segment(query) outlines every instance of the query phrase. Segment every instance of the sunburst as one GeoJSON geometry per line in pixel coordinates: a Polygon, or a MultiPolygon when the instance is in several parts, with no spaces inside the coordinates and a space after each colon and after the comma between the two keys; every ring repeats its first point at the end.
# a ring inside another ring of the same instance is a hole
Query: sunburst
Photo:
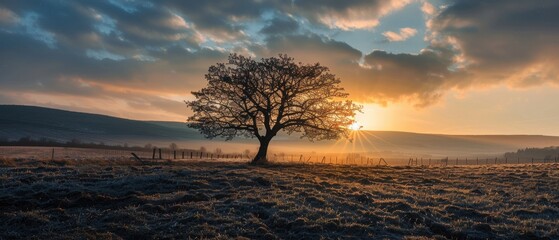
{"type": "Polygon", "coordinates": [[[362,128],[364,127],[357,122],[355,122],[349,126],[349,129],[353,131],[357,131],[361,129],[362,128]]]}

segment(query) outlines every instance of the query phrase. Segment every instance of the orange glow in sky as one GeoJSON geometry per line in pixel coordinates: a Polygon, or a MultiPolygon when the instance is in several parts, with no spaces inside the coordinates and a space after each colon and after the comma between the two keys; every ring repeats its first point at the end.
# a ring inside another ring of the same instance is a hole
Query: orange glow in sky
{"type": "Polygon", "coordinates": [[[372,3],[368,1],[323,1],[319,7],[300,1],[276,1],[238,2],[238,6],[218,5],[211,1],[153,1],[149,4],[116,0],[103,3],[96,1],[80,1],[69,4],[57,1],[45,5],[9,3],[0,5],[0,104],[32,105],[103,114],[139,120],[185,121],[191,113],[183,101],[192,99],[191,93],[207,85],[204,76],[212,65],[227,62],[228,55],[233,52],[258,59],[285,54],[299,62],[312,64],[318,62],[339,77],[351,100],[364,106],[363,113],[356,114],[357,128],[375,130],[457,134],[526,134],[559,135],[559,69],[557,41],[559,34],[553,22],[559,22],[559,15],[553,14],[557,4],[552,1],[499,1],[488,4],[484,1],[409,1],[389,0],[372,3]],[[524,16],[520,25],[517,16],[524,16]]]}

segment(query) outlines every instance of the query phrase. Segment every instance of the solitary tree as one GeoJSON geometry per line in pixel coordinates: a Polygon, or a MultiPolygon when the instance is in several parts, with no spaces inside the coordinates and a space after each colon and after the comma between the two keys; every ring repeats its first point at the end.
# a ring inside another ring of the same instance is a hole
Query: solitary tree
{"type": "Polygon", "coordinates": [[[295,63],[293,58],[283,55],[278,57],[264,58],[259,61],[237,54],[230,54],[228,63],[219,63],[210,67],[205,77],[208,82],[207,86],[199,91],[191,92],[197,100],[185,102],[195,112],[188,120],[190,127],[197,129],[209,139],[220,136],[229,141],[236,136],[255,137],[261,142],[259,149],[252,162],[257,163],[265,163],[269,143],[278,132],[283,130],[290,134],[294,132],[301,132],[301,138],[307,138],[312,141],[316,140],[337,139],[343,136],[348,137],[349,126],[354,122],[355,111],[360,111],[361,107],[354,104],[349,100],[342,100],[348,96],[339,85],[340,81],[334,74],[330,73],[328,68],[317,63],[311,64],[295,63]]]}

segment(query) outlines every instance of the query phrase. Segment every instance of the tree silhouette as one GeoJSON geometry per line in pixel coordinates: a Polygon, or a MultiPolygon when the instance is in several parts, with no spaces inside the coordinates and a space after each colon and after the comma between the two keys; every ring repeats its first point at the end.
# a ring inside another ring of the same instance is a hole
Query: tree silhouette
{"type": "Polygon", "coordinates": [[[317,63],[311,64],[295,63],[293,58],[283,55],[278,57],[264,58],[259,61],[237,54],[230,54],[228,63],[219,63],[210,67],[205,77],[208,82],[207,86],[199,91],[191,92],[197,100],[185,102],[195,113],[188,119],[190,127],[197,129],[208,138],[223,137],[227,140],[232,140],[235,136],[256,137],[260,143],[259,149],[252,162],[257,163],[263,163],[268,162],[266,156],[269,144],[273,137],[280,131],[285,131],[289,134],[296,132],[302,133],[301,138],[307,138],[312,141],[317,140],[335,139],[348,136],[349,127],[354,121],[355,111],[360,111],[361,107],[354,104],[349,100],[342,100],[348,96],[339,85],[340,81],[334,74],[330,73],[328,68],[317,63]]]}

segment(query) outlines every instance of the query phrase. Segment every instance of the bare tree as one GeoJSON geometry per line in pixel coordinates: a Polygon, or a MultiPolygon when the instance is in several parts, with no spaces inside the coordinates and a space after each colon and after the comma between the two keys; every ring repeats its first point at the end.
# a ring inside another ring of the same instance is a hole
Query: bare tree
{"type": "Polygon", "coordinates": [[[191,92],[197,100],[186,102],[195,114],[188,118],[189,126],[197,129],[208,138],[223,137],[227,140],[232,140],[235,136],[256,137],[260,143],[259,149],[252,162],[257,163],[263,163],[267,162],[266,154],[270,141],[281,129],[289,134],[296,132],[302,133],[302,138],[307,138],[312,141],[316,140],[337,139],[343,136],[348,137],[348,128],[354,121],[355,111],[360,111],[361,107],[354,104],[349,100],[342,100],[349,95],[339,86],[340,80],[334,74],[330,73],[328,68],[317,63],[311,64],[295,63],[293,58],[283,55],[278,57],[264,58],[259,61],[237,54],[230,54],[228,63],[219,63],[210,67],[205,77],[208,82],[207,86],[199,91],[191,92]]]}

